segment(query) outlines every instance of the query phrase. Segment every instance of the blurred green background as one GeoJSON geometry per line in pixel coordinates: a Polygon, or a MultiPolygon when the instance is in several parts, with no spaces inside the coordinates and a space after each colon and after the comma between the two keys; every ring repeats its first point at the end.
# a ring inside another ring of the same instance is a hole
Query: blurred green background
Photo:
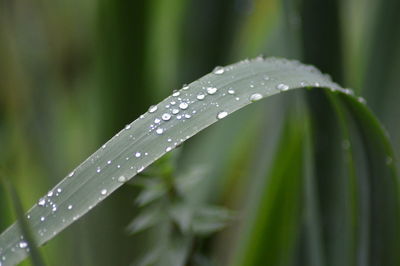
{"type": "MultiPolygon", "coordinates": [[[[64,176],[124,126],[146,111],[149,105],[156,103],[177,89],[209,72],[217,65],[224,65],[259,55],[288,57],[312,64],[331,75],[333,80],[363,96],[389,132],[396,151],[400,148],[400,0],[134,0],[129,1],[85,0],[0,0],[0,172],[14,183],[26,210],[64,176]]],[[[235,114],[193,138],[180,149],[176,165],[176,176],[201,168],[201,182],[190,200],[223,206],[234,211],[234,219],[220,232],[191,239],[194,252],[189,252],[187,265],[320,265],[321,260],[330,265],[347,265],[348,251],[346,236],[350,234],[340,217],[348,205],[340,196],[344,184],[320,184],[321,196],[310,200],[333,211],[321,215],[321,229],[326,245],[313,247],[312,252],[306,252],[305,244],[314,225],[304,222],[308,217],[304,207],[302,182],[295,178],[304,170],[302,163],[304,156],[301,149],[305,122],[311,119],[322,122],[312,135],[322,143],[317,150],[317,175],[335,179],[335,163],[324,163],[324,158],[339,161],[331,148],[341,149],[339,142],[324,137],[336,128],[329,113],[321,111],[326,103],[322,96],[298,92],[264,101],[235,114]],[[306,105],[314,115],[304,112],[306,105]]],[[[135,235],[128,234],[126,228],[140,210],[134,200],[139,192],[138,187],[126,185],[105,201],[42,248],[41,252],[48,265],[128,265],[146,253],[158,236],[146,231],[135,235]]],[[[10,202],[0,186],[0,232],[15,220],[10,202]]]]}

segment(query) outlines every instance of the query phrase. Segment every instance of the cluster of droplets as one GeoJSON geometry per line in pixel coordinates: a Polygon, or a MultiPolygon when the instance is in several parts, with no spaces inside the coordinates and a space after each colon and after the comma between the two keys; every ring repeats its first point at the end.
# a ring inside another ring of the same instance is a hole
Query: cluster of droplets
{"type": "MultiPolygon", "coordinates": [[[[219,88],[209,81],[202,84],[202,90],[192,95],[188,92],[189,86],[184,84],[180,91],[174,91],[165,106],[160,106],[165,103],[150,106],[148,110],[148,114],[156,115],[149,127],[149,132],[154,132],[156,136],[164,136],[173,125],[172,121],[175,119],[184,122],[201,110],[205,110],[212,105],[217,109],[215,117],[218,120],[222,119],[229,115],[228,111],[221,108],[217,100],[216,96],[221,97],[227,96],[237,101],[242,97],[247,98],[249,102],[255,102],[270,94],[287,91],[291,88],[289,85],[281,82],[267,75],[260,75],[260,80],[256,82],[254,79],[248,83],[251,93],[246,96],[245,91],[231,86],[227,88],[219,88]],[[203,109],[190,108],[195,102],[202,102],[203,109]],[[213,97],[214,100],[204,101],[207,97],[213,97]]],[[[52,199],[60,194],[63,191],[59,188],[49,192],[46,197],[39,200],[37,204],[41,207],[51,208],[52,213],[56,212],[58,207],[52,199]]],[[[216,67],[211,73],[218,76],[226,75],[227,79],[236,77],[230,72],[236,66],[216,67]]],[[[165,148],[165,152],[169,152],[190,136],[174,140],[170,137],[166,137],[167,144],[165,148]]],[[[125,159],[127,160],[131,159],[140,160],[149,153],[136,151],[125,159]]],[[[320,82],[309,82],[304,80],[298,83],[301,87],[321,87],[320,82]]],[[[118,173],[121,175],[112,178],[120,183],[124,183],[129,179],[126,173],[124,174],[118,173]]],[[[342,89],[338,86],[333,86],[333,91],[339,91],[349,95],[354,95],[351,89],[342,89]]],[[[303,68],[312,73],[319,73],[319,70],[311,66],[305,66],[297,63],[298,67],[303,68]]],[[[95,168],[96,173],[100,173],[106,167],[112,165],[112,161],[108,160],[103,168],[100,165],[95,168]]],[[[99,201],[109,194],[109,190],[101,187],[99,201]]],[[[271,59],[283,65],[293,63],[292,61],[278,59],[271,59]]],[[[21,240],[18,244],[18,248],[28,248],[27,241],[21,240]]],[[[343,149],[348,149],[350,145],[347,140],[342,143],[343,149]]],[[[133,129],[133,124],[129,124],[125,126],[124,130],[129,131],[133,129]]],[[[258,57],[253,61],[260,62],[267,62],[262,57],[258,57]]],[[[140,173],[144,170],[144,166],[141,166],[136,169],[136,173],[140,173]]],[[[70,204],[65,208],[69,211],[73,210],[74,205],[70,204]]],[[[75,176],[77,172],[73,171],[67,176],[70,178],[75,176]]],[[[392,164],[392,160],[390,156],[386,160],[386,164],[392,164]]],[[[251,60],[244,60],[239,64],[248,64],[251,60]]],[[[365,99],[358,97],[359,102],[365,103],[365,99]]],[[[120,170],[122,163],[113,166],[120,170]]],[[[42,216],[38,218],[42,223],[46,218],[42,216]]],[[[133,141],[136,138],[130,134],[129,136],[133,141]]],[[[146,118],[146,115],[141,115],[140,119],[146,118]]],[[[74,216],[73,220],[75,220],[80,216],[74,216]]],[[[116,137],[120,136],[121,132],[116,135],[116,137]]],[[[321,86],[327,86],[324,82],[321,86]]],[[[135,170],[132,165],[130,169],[135,170]]],[[[329,80],[329,76],[324,78],[329,80]]],[[[103,145],[104,150],[107,145],[103,145]]],[[[93,208],[92,204],[89,209],[93,208]]],[[[41,233],[45,232],[44,228],[41,233]]]]}
{"type": "MultiPolygon", "coordinates": [[[[39,199],[39,201],[37,203],[38,206],[41,207],[51,208],[52,213],[55,213],[58,209],[57,205],[53,199],[54,198],[58,197],[62,192],[62,190],[59,186],[59,188],[55,188],[54,190],[50,190],[47,194],[46,197],[39,199]]],[[[45,217],[41,215],[40,220],[42,223],[45,219],[45,217]]],[[[30,219],[30,216],[27,216],[28,219],[30,219]]]]}

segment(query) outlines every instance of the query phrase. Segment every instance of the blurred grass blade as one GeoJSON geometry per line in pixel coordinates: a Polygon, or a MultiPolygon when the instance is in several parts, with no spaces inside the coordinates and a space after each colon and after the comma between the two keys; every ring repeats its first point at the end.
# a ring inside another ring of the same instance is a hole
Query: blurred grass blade
{"type": "MultiPolygon", "coordinates": [[[[159,158],[205,128],[247,105],[260,99],[293,89],[308,87],[320,87],[327,88],[341,95],[351,106],[356,105],[359,112],[367,112],[365,106],[347,90],[343,89],[313,67],[303,65],[296,61],[272,58],[266,59],[260,57],[253,60],[247,60],[222,68],[217,68],[211,73],[184,87],[157,105],[150,107],[148,112],[127,126],[73,171],[41,199],[28,213],[33,232],[40,246],[52,238],[65,228],[90,210],[128,180],[159,158]]],[[[17,247],[21,236],[15,223],[0,236],[0,256],[5,256],[4,265],[12,265],[20,261],[27,256],[26,250],[17,247]]],[[[393,187],[385,196],[385,200],[394,199],[398,202],[397,187],[393,187]]],[[[379,133],[380,128],[376,127],[376,140],[379,144],[385,136],[379,133]]],[[[387,171],[383,173],[393,178],[393,173],[387,171]]],[[[398,215],[398,210],[392,208],[393,215],[398,215]]],[[[386,245],[377,239],[376,244],[386,245]]],[[[250,115],[247,119],[253,119],[250,115]]],[[[364,123],[369,124],[367,119],[364,123]]],[[[376,212],[380,211],[378,207],[376,212]]]]}
{"type": "MultiPolygon", "coordinates": [[[[364,108],[361,103],[352,103],[346,98],[339,96],[349,115],[361,137],[362,145],[365,150],[364,154],[366,158],[366,171],[364,185],[360,190],[366,195],[364,200],[368,202],[369,208],[364,216],[368,217],[368,225],[366,234],[368,238],[366,249],[368,250],[366,259],[369,265],[400,265],[400,253],[397,251],[400,246],[400,203],[398,194],[399,190],[399,178],[394,160],[396,159],[386,133],[382,128],[378,121],[368,109],[364,108]],[[361,190],[366,188],[367,192],[361,190]]],[[[362,180],[358,180],[360,185],[362,180]]]]}
{"type": "Polygon", "coordinates": [[[19,197],[14,187],[11,183],[6,180],[3,180],[4,185],[9,193],[14,210],[16,216],[18,220],[18,224],[22,237],[18,245],[19,248],[29,250],[31,261],[33,266],[43,266],[45,265],[43,260],[38,249],[34,236],[32,234],[31,229],[24,215],[24,211],[19,197]]]}
{"type": "Polygon", "coordinates": [[[270,171],[267,175],[267,180],[262,198],[259,202],[258,209],[253,218],[254,224],[249,227],[250,232],[245,241],[241,241],[242,246],[235,261],[234,265],[264,265],[266,261],[270,265],[289,265],[295,252],[295,244],[299,235],[300,227],[302,199],[303,167],[302,161],[297,159],[302,158],[305,137],[306,117],[299,114],[292,115],[288,120],[270,171]]]}

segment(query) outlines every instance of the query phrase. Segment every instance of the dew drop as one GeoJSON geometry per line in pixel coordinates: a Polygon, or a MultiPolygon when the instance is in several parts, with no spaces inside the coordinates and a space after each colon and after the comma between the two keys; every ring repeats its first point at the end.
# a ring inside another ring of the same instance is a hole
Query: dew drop
{"type": "Polygon", "coordinates": [[[249,100],[252,102],[258,101],[258,100],[262,99],[263,96],[259,93],[255,93],[251,95],[250,94],[249,100]]]}
{"type": "Polygon", "coordinates": [[[179,113],[179,109],[173,109],[172,112],[172,114],[178,114],[179,113]]]}
{"type": "Polygon", "coordinates": [[[155,112],[158,108],[156,105],[153,105],[149,107],[148,112],[151,113],[155,112]]]}
{"type": "Polygon", "coordinates": [[[27,242],[23,241],[20,241],[22,242],[18,242],[20,243],[18,244],[20,248],[26,248],[28,246],[27,242]]]}
{"type": "Polygon", "coordinates": [[[162,120],[166,121],[170,120],[171,116],[169,113],[164,113],[162,116],[162,120]]]}
{"type": "Polygon", "coordinates": [[[127,130],[131,128],[131,125],[129,124],[125,126],[125,130],[126,128],[127,130]]]}
{"type": "Polygon", "coordinates": [[[232,95],[236,93],[235,92],[233,89],[228,89],[228,93],[232,95]]]}
{"type": "Polygon", "coordinates": [[[358,97],[357,99],[360,103],[365,104],[366,104],[366,102],[365,98],[362,97],[358,97]]]}
{"type": "Polygon", "coordinates": [[[102,189],[101,191],[101,195],[106,195],[107,193],[107,189],[102,189]]]}
{"type": "Polygon", "coordinates": [[[126,177],[122,175],[118,177],[118,182],[121,182],[122,183],[126,181],[126,177]]]}
{"type": "Polygon", "coordinates": [[[212,95],[216,93],[217,92],[217,88],[213,87],[207,87],[206,90],[208,94],[212,95]]]}
{"type": "Polygon", "coordinates": [[[184,84],[182,88],[184,90],[190,89],[188,88],[190,87],[186,84],[184,84]]]}
{"type": "Polygon", "coordinates": [[[67,176],[70,177],[74,176],[75,172],[73,171],[67,176]]]}
{"type": "Polygon", "coordinates": [[[199,100],[203,100],[205,97],[205,95],[203,94],[199,94],[195,97],[199,100]]]}
{"type": "Polygon", "coordinates": [[[40,219],[40,221],[43,221],[41,222],[45,221],[45,217],[42,216],[40,219]]]}
{"type": "Polygon", "coordinates": [[[180,95],[180,92],[178,91],[174,91],[172,95],[172,96],[176,97],[180,95]]]}
{"type": "Polygon", "coordinates": [[[217,114],[217,119],[222,119],[228,115],[229,114],[225,111],[222,111],[217,114]]]}
{"type": "Polygon", "coordinates": [[[163,128],[157,128],[156,133],[160,135],[163,134],[164,131],[163,128]]]}
{"type": "Polygon", "coordinates": [[[41,198],[38,202],[39,207],[40,206],[44,206],[45,204],[45,199],[41,198]]]}
{"type": "Polygon", "coordinates": [[[140,167],[137,171],[137,173],[141,173],[144,169],[143,165],[142,167],[140,167]]]}
{"type": "Polygon", "coordinates": [[[135,155],[136,158],[138,158],[142,155],[141,154],[140,152],[136,152],[135,155]]]}
{"type": "Polygon", "coordinates": [[[283,91],[287,91],[289,88],[289,86],[283,83],[281,83],[277,85],[277,89],[283,91]]]}
{"type": "Polygon", "coordinates": [[[113,162],[110,160],[108,160],[107,163],[109,165],[113,162]]]}
{"type": "Polygon", "coordinates": [[[179,104],[179,109],[180,107],[183,111],[184,110],[188,108],[188,104],[185,102],[183,102],[179,104]]]}
{"type": "Polygon", "coordinates": [[[168,152],[172,150],[172,147],[167,147],[165,151],[168,152]]]}
{"type": "Polygon", "coordinates": [[[68,205],[67,209],[70,210],[71,210],[73,206],[72,205],[68,205]]]}
{"type": "Polygon", "coordinates": [[[217,75],[219,75],[223,74],[225,70],[224,69],[223,67],[219,66],[218,66],[214,68],[213,73],[217,75]]]}

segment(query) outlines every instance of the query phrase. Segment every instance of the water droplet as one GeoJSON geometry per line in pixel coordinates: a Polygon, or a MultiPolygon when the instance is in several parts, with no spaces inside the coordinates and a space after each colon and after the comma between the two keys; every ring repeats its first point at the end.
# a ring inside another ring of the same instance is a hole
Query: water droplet
{"type": "Polygon", "coordinates": [[[232,95],[236,93],[235,92],[231,87],[229,90],[228,88],[228,93],[232,95]]]}
{"type": "Polygon", "coordinates": [[[179,113],[179,109],[173,109],[172,112],[172,114],[178,114],[179,113]]]}
{"type": "Polygon", "coordinates": [[[357,99],[360,103],[365,104],[366,104],[366,102],[365,98],[362,97],[358,97],[357,99]]]}
{"type": "Polygon", "coordinates": [[[75,172],[73,171],[67,176],[70,177],[74,176],[75,172]]]}
{"type": "Polygon", "coordinates": [[[167,147],[165,151],[168,152],[172,150],[172,147],[167,147]]]}
{"type": "Polygon", "coordinates": [[[199,94],[195,97],[199,100],[203,100],[205,97],[205,95],[203,94],[199,94]]]}
{"type": "Polygon", "coordinates": [[[55,212],[57,211],[57,207],[55,206],[53,206],[52,211],[55,212]]]}
{"type": "Polygon", "coordinates": [[[40,219],[40,221],[43,221],[41,222],[45,221],[45,217],[42,216],[40,219]]]}
{"type": "Polygon", "coordinates": [[[184,90],[190,89],[188,88],[190,87],[186,84],[184,84],[182,88],[184,90]]]}
{"type": "Polygon", "coordinates": [[[156,133],[160,135],[163,134],[164,131],[163,128],[157,128],[156,133]]]}
{"type": "Polygon", "coordinates": [[[217,75],[223,74],[225,70],[224,69],[223,67],[219,66],[218,66],[214,68],[213,73],[217,75]]]}
{"type": "Polygon", "coordinates": [[[118,182],[121,182],[122,183],[126,181],[126,177],[122,175],[118,177],[118,182]]]}
{"type": "Polygon", "coordinates": [[[38,202],[39,207],[40,206],[44,206],[45,204],[45,199],[41,198],[38,202]]]}
{"type": "Polygon", "coordinates": [[[109,165],[113,162],[110,160],[108,160],[107,163],[109,165]]]}
{"type": "Polygon", "coordinates": [[[170,120],[171,116],[169,113],[164,113],[162,116],[162,120],[166,121],[170,120]]]}
{"type": "Polygon", "coordinates": [[[68,207],[68,210],[71,210],[73,206],[72,205],[68,205],[67,209],[68,207]]]}
{"type": "Polygon", "coordinates": [[[281,83],[277,85],[277,89],[283,91],[287,91],[289,88],[289,86],[283,83],[281,83]]]}
{"type": "Polygon", "coordinates": [[[19,247],[22,248],[26,248],[28,246],[27,242],[23,241],[19,242],[19,247]]]}
{"type": "Polygon", "coordinates": [[[249,100],[252,102],[258,101],[258,100],[262,99],[263,95],[262,97],[262,94],[258,93],[253,93],[255,94],[250,95],[249,100]]]}
{"type": "Polygon", "coordinates": [[[62,189],[61,188],[57,188],[57,192],[60,193],[62,192],[62,189]]]}
{"type": "Polygon", "coordinates": [[[149,107],[148,112],[151,113],[155,112],[158,108],[156,105],[153,105],[149,107]]]}
{"type": "Polygon", "coordinates": [[[183,109],[184,110],[188,108],[188,104],[185,102],[183,102],[179,104],[179,108],[183,109]]]}
{"type": "Polygon", "coordinates": [[[141,173],[144,169],[143,165],[142,167],[140,167],[137,171],[137,173],[141,173]]]}
{"type": "Polygon", "coordinates": [[[140,152],[136,152],[135,155],[136,158],[138,158],[142,155],[141,154],[140,152]]]}
{"type": "Polygon", "coordinates": [[[180,95],[180,92],[178,91],[174,91],[172,95],[172,96],[176,97],[180,95]]]}
{"type": "Polygon", "coordinates": [[[98,166],[96,172],[99,173],[101,172],[101,168],[99,167],[98,166]]]}
{"type": "Polygon", "coordinates": [[[101,191],[101,195],[106,195],[107,193],[107,189],[102,189],[101,191]]]}
{"type": "Polygon", "coordinates": [[[213,87],[207,87],[206,90],[208,94],[212,95],[216,93],[217,92],[217,88],[213,87]]]}
{"type": "Polygon", "coordinates": [[[52,197],[53,195],[53,191],[49,191],[47,194],[48,197],[52,197]]]}
{"type": "Polygon", "coordinates": [[[125,126],[126,131],[127,130],[131,128],[131,125],[129,124],[125,126]]]}
{"type": "Polygon", "coordinates": [[[217,119],[222,119],[228,115],[229,114],[225,111],[222,111],[217,114],[217,119]]]}

